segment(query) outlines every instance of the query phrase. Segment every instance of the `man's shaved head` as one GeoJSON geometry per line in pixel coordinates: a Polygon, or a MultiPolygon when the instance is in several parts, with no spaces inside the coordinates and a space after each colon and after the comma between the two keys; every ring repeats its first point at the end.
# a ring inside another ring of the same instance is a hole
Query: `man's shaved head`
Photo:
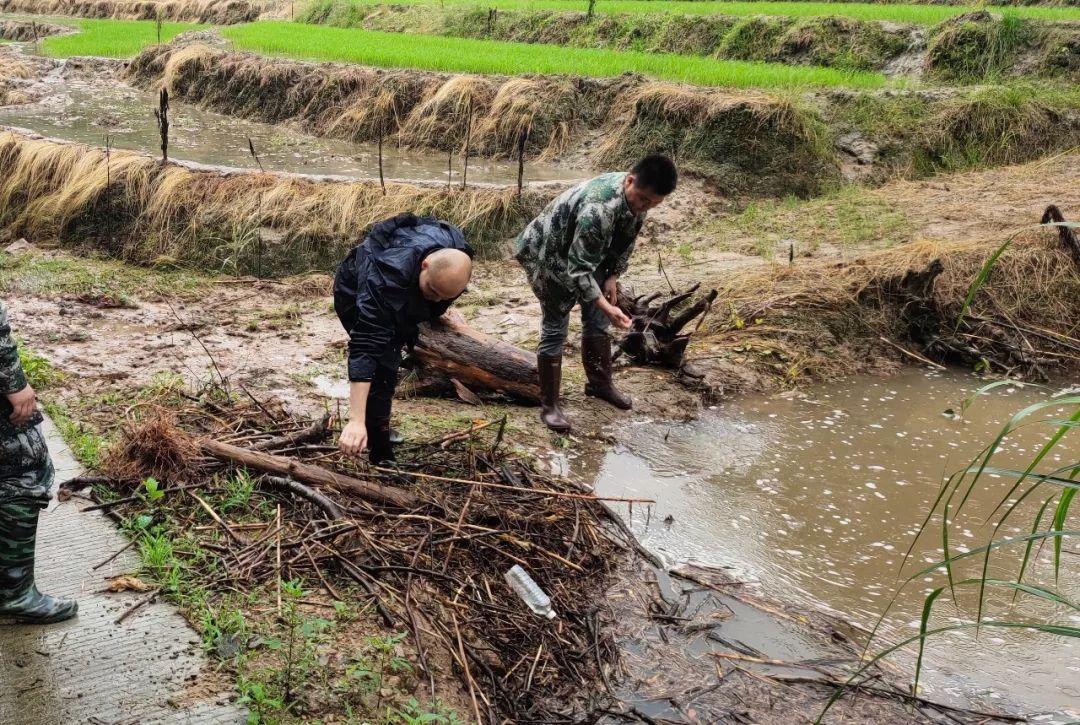
{"type": "Polygon", "coordinates": [[[420,286],[423,296],[430,301],[444,301],[454,299],[462,294],[471,278],[472,260],[465,252],[455,249],[442,249],[431,253],[424,260],[421,267],[420,286]]]}

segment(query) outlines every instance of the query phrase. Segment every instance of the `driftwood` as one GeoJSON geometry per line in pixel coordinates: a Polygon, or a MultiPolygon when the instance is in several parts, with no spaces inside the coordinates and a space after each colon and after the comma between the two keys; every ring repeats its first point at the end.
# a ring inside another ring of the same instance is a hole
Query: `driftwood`
{"type": "Polygon", "coordinates": [[[293,446],[306,443],[317,443],[326,439],[330,433],[330,428],[333,418],[328,411],[321,418],[316,420],[308,426],[298,431],[261,441],[250,446],[250,450],[266,451],[293,446]]]}
{"type": "Polygon", "coordinates": [[[330,520],[338,520],[343,518],[343,512],[333,500],[317,491],[290,478],[274,476],[266,476],[261,483],[272,489],[293,494],[309,502],[324,512],[330,520]]]}
{"type": "Polygon", "coordinates": [[[624,354],[634,363],[656,365],[678,369],[682,369],[684,355],[692,333],[683,333],[683,329],[696,318],[708,312],[718,294],[714,289],[690,302],[701,286],[699,282],[685,290],[665,297],[662,293],[635,296],[631,288],[619,285],[617,303],[621,310],[632,318],[632,329],[618,343],[619,353],[624,354]]]}
{"type": "Polygon", "coordinates": [[[535,354],[522,349],[470,328],[467,324],[440,321],[421,325],[419,338],[413,349],[413,361],[417,364],[419,377],[418,389],[444,388],[453,379],[469,390],[498,392],[526,402],[535,403],[539,402],[539,381],[535,354]]]}
{"type": "Polygon", "coordinates": [[[294,478],[302,482],[317,486],[328,486],[375,503],[408,509],[418,508],[423,504],[409,492],[333,472],[315,465],[302,463],[294,459],[239,447],[213,440],[203,439],[197,441],[201,450],[208,455],[252,468],[257,470],[294,478]]]}

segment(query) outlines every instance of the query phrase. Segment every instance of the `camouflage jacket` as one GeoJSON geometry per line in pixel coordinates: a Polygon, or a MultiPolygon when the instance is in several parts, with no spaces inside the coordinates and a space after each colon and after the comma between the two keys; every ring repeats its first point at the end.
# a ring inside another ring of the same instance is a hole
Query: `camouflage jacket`
{"type": "Polygon", "coordinates": [[[543,304],[553,306],[566,315],[576,303],[588,304],[601,295],[599,282],[612,275],[621,276],[627,269],[637,235],[645,219],[645,214],[634,215],[628,207],[623,188],[626,172],[616,172],[602,175],[573,187],[556,198],[519,234],[515,256],[525,269],[534,292],[543,304]]]}
{"type": "Polygon", "coordinates": [[[12,437],[18,433],[23,432],[42,422],[41,413],[36,413],[26,425],[16,428],[9,419],[13,409],[6,396],[23,389],[27,383],[18,354],[17,348],[8,323],[6,306],[0,300],[0,438],[12,437]]]}

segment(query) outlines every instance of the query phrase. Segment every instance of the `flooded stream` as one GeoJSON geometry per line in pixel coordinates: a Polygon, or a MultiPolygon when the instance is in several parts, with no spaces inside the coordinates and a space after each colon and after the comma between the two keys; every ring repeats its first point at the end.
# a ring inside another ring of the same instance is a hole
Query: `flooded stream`
{"type": "MultiPolygon", "coordinates": [[[[639,423],[627,431],[626,445],[604,457],[597,480],[598,494],[652,498],[658,502],[649,510],[635,506],[630,523],[643,542],[670,562],[688,561],[729,568],[736,577],[759,584],[760,593],[790,604],[822,609],[863,628],[871,628],[893,594],[905,550],[948,474],[966,465],[998,432],[1011,415],[1028,403],[1045,399],[1048,392],[1008,387],[980,396],[960,420],[944,411],[954,409],[982,382],[965,374],[910,372],[888,379],[859,379],[810,391],[806,397],[750,397],[710,410],[698,421],[680,424],[639,423]]],[[[943,702],[1056,714],[1057,723],[1080,716],[1080,651],[1074,641],[1020,630],[984,630],[977,641],[973,631],[951,633],[929,645],[923,694],[943,702]]],[[[944,580],[912,582],[884,621],[884,637],[895,640],[915,635],[924,596],[944,580]]],[[[988,530],[980,526],[1008,483],[1000,478],[972,498],[970,513],[954,526],[955,546],[974,548],[983,544],[988,530]]],[[[1037,607],[1023,600],[1012,610],[1001,596],[991,601],[998,619],[1044,618],[1076,626],[1080,619],[1074,609],[1037,607]]],[[[1042,426],[1007,437],[999,464],[1026,464],[1049,430],[1042,426]]],[[[915,548],[908,574],[940,558],[940,527],[934,522],[915,548]]],[[[1076,561],[1063,563],[1058,590],[1075,601],[1080,595],[1076,561]]],[[[1038,561],[1031,581],[1054,586],[1049,550],[1038,561]]],[[[956,612],[943,596],[936,622],[950,624],[956,612]]],[[[1031,516],[1019,512],[1013,524],[1030,528],[1031,516]]],[[[1067,461],[1055,456],[1054,467],[1076,459],[1075,442],[1067,461]]],[[[1016,575],[1012,557],[1000,557],[1011,565],[1001,573],[1016,575]]],[[[912,661],[901,656],[896,663],[909,668],[912,661]]],[[[1027,534],[1016,527],[1002,534],[1027,534]]],[[[1078,555],[1066,545],[1066,558],[1078,555]]]]}
{"type": "MultiPolygon", "coordinates": [[[[265,170],[370,180],[378,178],[377,144],[360,144],[311,136],[286,127],[244,120],[174,101],[170,105],[170,158],[206,164],[244,168],[259,168],[247,145],[250,137],[265,170]]],[[[26,129],[45,136],[101,146],[107,133],[113,147],[158,155],[159,138],[153,111],[157,104],[157,95],[113,81],[105,82],[69,77],[60,65],[45,80],[50,92],[38,103],[0,107],[0,124],[26,129]]],[[[387,180],[422,182],[446,182],[448,177],[448,154],[402,149],[388,143],[384,147],[384,175],[387,180]]],[[[468,172],[468,183],[514,185],[517,181],[517,162],[470,158],[468,172]]],[[[527,161],[524,177],[526,183],[575,180],[590,177],[590,171],[527,161]]],[[[450,182],[461,185],[463,168],[460,154],[453,155],[450,182]]]]}

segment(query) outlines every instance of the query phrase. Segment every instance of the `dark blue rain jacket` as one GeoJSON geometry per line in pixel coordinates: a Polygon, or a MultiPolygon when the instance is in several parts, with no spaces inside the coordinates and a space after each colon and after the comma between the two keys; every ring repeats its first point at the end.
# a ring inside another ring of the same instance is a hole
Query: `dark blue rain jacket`
{"type": "Polygon", "coordinates": [[[334,308],[350,336],[348,347],[348,373],[350,382],[371,382],[379,366],[395,372],[400,364],[402,346],[415,343],[420,323],[430,321],[444,314],[453,301],[434,302],[424,299],[419,287],[420,264],[428,254],[441,249],[458,249],[473,257],[474,253],[460,229],[449,223],[430,217],[419,217],[408,212],[376,224],[369,231],[363,243],[352,250],[339,266],[334,283],[334,308]]]}

